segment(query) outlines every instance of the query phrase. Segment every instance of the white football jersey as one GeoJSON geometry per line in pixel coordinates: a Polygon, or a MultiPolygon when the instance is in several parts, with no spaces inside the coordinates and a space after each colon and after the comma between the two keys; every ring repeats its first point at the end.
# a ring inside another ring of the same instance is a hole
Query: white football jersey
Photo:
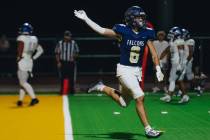
{"type": "Polygon", "coordinates": [[[195,43],[194,39],[189,39],[185,41],[186,50],[188,54],[187,57],[189,54],[189,47],[187,46],[191,46],[194,53],[195,47],[195,43]]]}
{"type": "Polygon", "coordinates": [[[174,64],[179,64],[184,65],[186,63],[188,54],[189,54],[188,51],[187,46],[186,48],[185,43],[183,39],[179,39],[175,40],[176,41],[170,43],[170,47],[171,59],[171,63],[174,64]],[[179,44],[180,45],[184,45],[184,49],[178,49],[179,44]]]}
{"type": "Polygon", "coordinates": [[[24,49],[22,55],[23,58],[31,58],[36,49],[37,49],[38,45],[38,40],[36,36],[24,35],[20,35],[19,37],[18,35],[17,41],[22,41],[24,44],[24,49]]]}
{"type": "Polygon", "coordinates": [[[185,45],[190,46],[192,46],[194,50],[195,44],[195,40],[193,39],[189,39],[185,41],[185,45]]]}
{"type": "Polygon", "coordinates": [[[179,62],[179,55],[177,46],[173,43],[175,42],[170,42],[170,51],[171,57],[170,57],[172,65],[173,64],[178,64],[179,62]]]}
{"type": "Polygon", "coordinates": [[[39,45],[38,44],[38,40],[36,36],[26,35],[21,35],[17,37],[17,41],[20,41],[24,43],[24,48],[22,54],[22,58],[18,63],[18,68],[23,71],[28,71],[32,72],[33,65],[32,56],[35,51],[39,45]]]}
{"type": "MultiPolygon", "coordinates": [[[[159,59],[162,53],[169,45],[170,44],[166,41],[164,40],[162,41],[157,40],[153,41],[153,44],[156,50],[158,57],[159,59]]],[[[163,63],[166,63],[167,61],[166,57],[165,56],[162,60],[163,63]]]]}

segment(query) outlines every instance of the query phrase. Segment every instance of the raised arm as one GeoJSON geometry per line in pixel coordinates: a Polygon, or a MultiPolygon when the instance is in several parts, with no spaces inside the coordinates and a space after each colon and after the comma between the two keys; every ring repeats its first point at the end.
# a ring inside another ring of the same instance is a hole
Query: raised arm
{"type": "Polygon", "coordinates": [[[111,38],[115,38],[117,39],[119,37],[118,34],[117,34],[111,29],[102,27],[93,21],[89,18],[84,10],[74,10],[74,13],[76,17],[82,20],[91,28],[96,32],[104,36],[111,37],[111,38]]]}

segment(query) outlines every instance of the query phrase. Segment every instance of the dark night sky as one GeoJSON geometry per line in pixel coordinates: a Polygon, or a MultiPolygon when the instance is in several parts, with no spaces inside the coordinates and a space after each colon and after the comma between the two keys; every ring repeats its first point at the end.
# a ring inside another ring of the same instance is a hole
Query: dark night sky
{"type": "MultiPolygon", "coordinates": [[[[61,34],[65,29],[69,29],[77,36],[88,33],[93,33],[89,28],[79,20],[74,17],[73,12],[74,9],[84,9],[91,18],[98,23],[103,26],[111,28],[115,23],[121,23],[125,10],[129,7],[133,5],[138,5],[142,7],[146,12],[149,20],[153,22],[156,27],[158,27],[157,22],[157,10],[158,0],[140,0],[136,1],[132,0],[96,0],[98,1],[90,0],[41,0],[30,0],[26,1],[24,0],[20,0],[15,2],[5,1],[1,1],[0,7],[1,17],[0,28],[0,32],[12,37],[17,35],[18,28],[23,22],[28,21],[34,26],[35,32],[39,36],[57,36],[61,34]]],[[[208,35],[210,31],[208,27],[210,24],[209,13],[209,6],[210,2],[203,0],[198,1],[182,0],[174,0],[174,25],[182,26],[185,27],[194,33],[194,35],[208,35]]]]}

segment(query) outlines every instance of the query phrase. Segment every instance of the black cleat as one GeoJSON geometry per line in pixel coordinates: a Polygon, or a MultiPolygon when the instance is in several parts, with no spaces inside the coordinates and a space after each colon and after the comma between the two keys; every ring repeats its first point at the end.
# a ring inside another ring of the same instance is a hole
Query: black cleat
{"type": "Polygon", "coordinates": [[[17,106],[22,106],[23,104],[23,102],[21,101],[17,101],[16,105],[17,103],[17,106]]]}
{"type": "Polygon", "coordinates": [[[163,132],[161,131],[159,131],[152,129],[144,134],[147,136],[145,137],[150,138],[157,138],[163,134],[163,132]]]}
{"type": "Polygon", "coordinates": [[[30,105],[31,106],[32,106],[39,103],[39,101],[36,97],[35,99],[32,99],[30,105]]]}

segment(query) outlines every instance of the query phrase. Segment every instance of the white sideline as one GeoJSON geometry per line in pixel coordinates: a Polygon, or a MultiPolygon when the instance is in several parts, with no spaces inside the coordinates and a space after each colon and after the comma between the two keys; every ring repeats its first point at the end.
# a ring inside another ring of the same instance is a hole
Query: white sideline
{"type": "Polygon", "coordinates": [[[63,96],[63,105],[64,119],[65,132],[64,136],[65,134],[65,140],[73,140],[73,132],[72,127],[71,116],[70,112],[69,107],[68,97],[67,96],[63,96]]]}

